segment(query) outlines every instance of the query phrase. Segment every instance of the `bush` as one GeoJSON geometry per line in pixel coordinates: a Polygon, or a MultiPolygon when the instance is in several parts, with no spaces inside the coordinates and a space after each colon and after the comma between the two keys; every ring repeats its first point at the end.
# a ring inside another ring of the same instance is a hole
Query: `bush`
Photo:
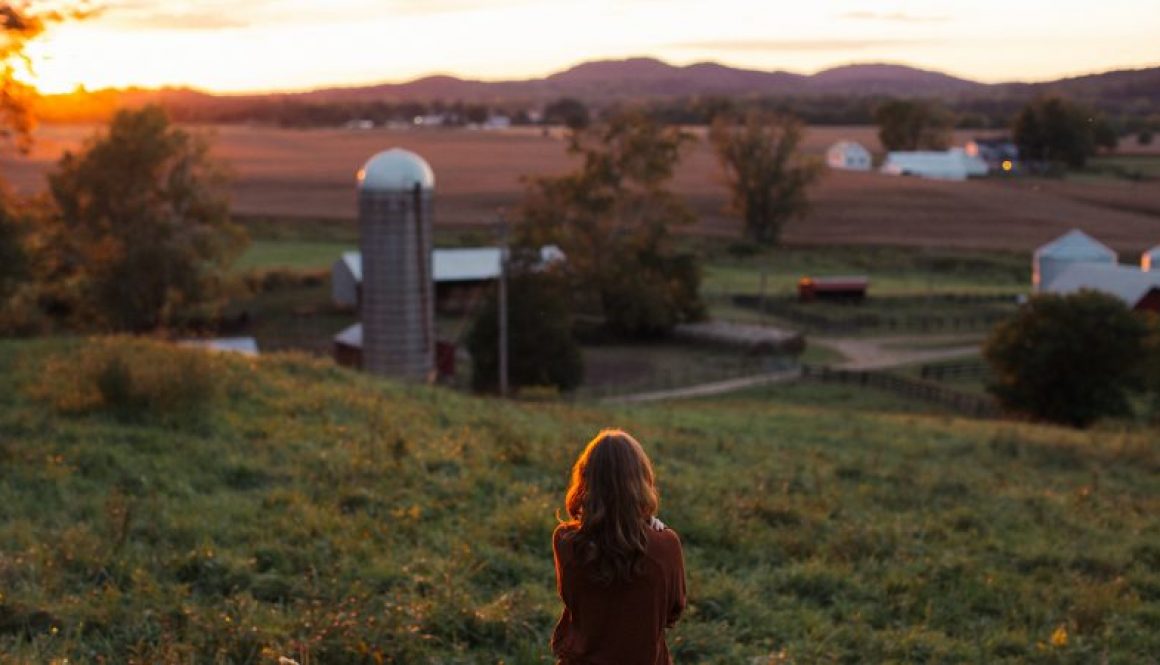
{"type": "MultiPolygon", "coordinates": [[[[562,391],[578,387],[583,377],[583,362],[579,346],[572,334],[571,319],[566,283],[559,276],[542,273],[528,273],[513,276],[508,283],[509,382],[511,387],[532,386],[554,386],[562,391]]],[[[477,314],[468,336],[467,345],[472,357],[472,385],[475,390],[495,390],[498,385],[498,332],[497,299],[494,293],[477,314]]]]}
{"type": "Polygon", "coordinates": [[[33,389],[34,395],[46,400],[62,413],[79,413],[95,411],[108,411],[123,419],[133,420],[151,416],[169,419],[201,415],[221,394],[215,365],[219,359],[206,350],[181,348],[160,341],[122,337],[94,339],[73,352],[50,358],[43,369],[40,382],[33,389]]]}
{"type": "Polygon", "coordinates": [[[997,326],[985,343],[984,354],[996,377],[989,389],[1007,409],[1049,421],[1083,427],[1102,417],[1128,414],[1129,409],[1126,391],[1138,383],[1137,367],[1143,354],[1144,322],[1130,312],[1120,300],[1092,290],[1068,295],[1044,294],[1034,296],[1015,318],[997,326]]]}

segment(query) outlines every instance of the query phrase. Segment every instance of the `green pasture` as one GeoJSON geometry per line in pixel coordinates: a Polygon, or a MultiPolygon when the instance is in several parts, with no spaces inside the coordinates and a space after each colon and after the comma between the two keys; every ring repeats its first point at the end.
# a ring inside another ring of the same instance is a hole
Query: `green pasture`
{"type": "Polygon", "coordinates": [[[773,387],[741,396],[646,407],[578,408],[558,403],[517,404],[379,380],[302,356],[276,355],[252,359],[126,349],[111,384],[108,359],[77,342],[2,342],[0,354],[0,662],[276,663],[281,656],[305,663],[551,663],[546,643],[560,609],[553,582],[550,537],[571,464],[584,442],[602,426],[619,425],[637,434],[655,460],[662,496],[660,516],[680,533],[685,548],[690,605],[668,640],[677,663],[769,662],[1149,663],[1160,653],[1160,458],[1155,431],[1118,425],[1082,431],[906,412],[849,393],[845,403],[824,397],[828,386],[773,387]],[[119,408],[144,390],[127,379],[139,371],[150,378],[140,409],[119,408]],[[180,372],[155,372],[170,360],[180,372]]]}

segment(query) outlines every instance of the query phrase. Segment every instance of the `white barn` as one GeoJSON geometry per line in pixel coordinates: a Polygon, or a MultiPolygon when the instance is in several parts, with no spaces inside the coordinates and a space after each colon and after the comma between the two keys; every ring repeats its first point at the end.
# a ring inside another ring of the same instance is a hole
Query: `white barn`
{"type": "Polygon", "coordinates": [[[872,157],[869,151],[859,143],[852,141],[844,140],[836,143],[827,150],[826,157],[826,163],[831,168],[843,170],[868,171],[872,168],[872,157]]]}
{"type": "Polygon", "coordinates": [[[985,162],[978,157],[969,155],[961,149],[956,148],[945,151],[899,151],[889,152],[880,170],[884,173],[892,175],[908,175],[941,180],[962,181],[971,176],[980,176],[988,174],[988,168],[985,162]]]}
{"type": "Polygon", "coordinates": [[[1054,280],[1066,269],[1077,264],[1091,264],[1116,265],[1118,258],[1116,252],[1079,230],[1073,230],[1037,249],[1033,256],[1033,291],[1049,290],[1054,280]]]}
{"type": "Polygon", "coordinates": [[[1160,273],[1160,245],[1159,245],[1148,250],[1141,255],[1140,267],[1142,271],[1152,271],[1160,273]]]}
{"type": "Polygon", "coordinates": [[[1151,309],[1156,296],[1151,292],[1160,290],[1160,271],[1147,272],[1130,265],[1095,263],[1077,263],[1063,268],[1044,290],[1051,293],[1066,294],[1073,293],[1083,290],[1093,290],[1116,296],[1132,309],[1151,309]]]}

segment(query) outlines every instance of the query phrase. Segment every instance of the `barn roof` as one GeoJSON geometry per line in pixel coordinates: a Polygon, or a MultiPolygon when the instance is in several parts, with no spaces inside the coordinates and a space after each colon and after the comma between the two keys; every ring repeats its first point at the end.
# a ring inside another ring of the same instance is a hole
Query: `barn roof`
{"type": "Polygon", "coordinates": [[[1066,268],[1047,286],[1046,291],[1054,293],[1067,294],[1086,289],[1099,291],[1118,297],[1130,307],[1135,307],[1151,290],[1160,288],[1160,272],[1144,272],[1133,266],[1106,264],[1077,263],[1066,268]]]}
{"type": "Polygon", "coordinates": [[[1078,229],[1073,230],[1038,248],[1034,254],[1037,259],[1043,257],[1076,260],[1087,260],[1104,261],[1109,259],[1113,262],[1117,260],[1116,252],[1078,229]]]}
{"type": "Polygon", "coordinates": [[[832,145],[827,151],[832,152],[839,151],[844,152],[850,150],[860,153],[869,154],[869,151],[862,145],[856,141],[848,140],[840,140],[832,145]]]}
{"type": "MultiPolygon", "coordinates": [[[[477,248],[437,248],[432,251],[432,271],[434,281],[438,283],[491,280],[498,278],[500,270],[500,247],[479,247],[477,248]]],[[[355,279],[361,282],[362,278],[361,252],[356,251],[343,252],[340,260],[355,279]]],[[[550,264],[565,258],[563,253],[556,245],[547,245],[540,249],[541,263],[550,264]]]]}
{"type": "Polygon", "coordinates": [[[186,339],[177,342],[180,346],[201,348],[218,351],[236,353],[244,355],[255,356],[260,355],[256,339],[252,337],[233,337],[228,338],[186,339]]]}
{"type": "Polygon", "coordinates": [[[363,338],[363,331],[361,323],[356,323],[339,332],[333,337],[333,341],[342,345],[354,348],[362,348],[363,338]]]}

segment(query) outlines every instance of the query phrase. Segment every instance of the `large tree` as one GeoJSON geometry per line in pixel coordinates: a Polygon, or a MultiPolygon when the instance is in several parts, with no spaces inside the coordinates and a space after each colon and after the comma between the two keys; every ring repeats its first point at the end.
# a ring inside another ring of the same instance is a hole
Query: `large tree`
{"type": "Polygon", "coordinates": [[[516,233],[517,243],[530,248],[553,243],[563,249],[580,303],[596,303],[612,330],[630,336],[647,336],[665,333],[678,323],[700,317],[703,309],[697,293],[701,274],[695,260],[674,250],[670,229],[675,226],[690,223],[695,218],[683,200],[668,188],[683,147],[693,138],[678,129],[661,126],[639,111],[626,111],[584,129],[574,130],[570,136],[568,152],[581,160],[577,170],[561,176],[530,178],[516,233]]]}
{"type": "Polygon", "coordinates": [[[1016,317],[997,326],[984,345],[984,356],[991,365],[995,378],[990,389],[1007,409],[1044,420],[1083,427],[1104,416],[1122,415],[1129,411],[1127,391],[1139,383],[1138,367],[1144,355],[1145,324],[1117,298],[1091,290],[1069,295],[1045,294],[1034,296],[1020,311],[1016,317]]]}
{"type": "Polygon", "coordinates": [[[943,150],[948,148],[952,139],[952,132],[955,122],[955,115],[937,102],[916,99],[910,100],[895,99],[884,102],[877,107],[874,114],[875,120],[879,127],[879,139],[885,149],[892,151],[943,150]]]}
{"type": "Polygon", "coordinates": [[[728,116],[719,116],[712,124],[710,135],[731,192],[731,210],[743,218],[745,235],[752,241],[767,244],[775,244],[779,241],[782,228],[790,219],[804,215],[808,209],[807,189],[821,174],[820,164],[815,160],[805,158],[799,153],[804,131],[802,124],[795,117],[751,111],[740,121],[728,116]]]}
{"type": "Polygon", "coordinates": [[[1015,118],[1012,129],[1014,141],[1019,147],[1021,160],[1047,165],[1062,164],[1072,168],[1082,168],[1099,147],[1115,148],[1116,134],[1102,116],[1081,105],[1058,96],[1043,96],[1030,101],[1015,118]]]}
{"type": "Polygon", "coordinates": [[[162,108],[152,106],[116,114],[106,134],[92,138],[80,153],[66,153],[49,179],[57,214],[46,249],[52,256],[46,279],[59,287],[57,298],[70,303],[71,310],[99,326],[119,330],[142,331],[169,324],[196,308],[213,303],[219,295],[225,269],[244,245],[244,233],[230,222],[225,174],[221,166],[210,157],[207,140],[173,126],[162,108]]]}

